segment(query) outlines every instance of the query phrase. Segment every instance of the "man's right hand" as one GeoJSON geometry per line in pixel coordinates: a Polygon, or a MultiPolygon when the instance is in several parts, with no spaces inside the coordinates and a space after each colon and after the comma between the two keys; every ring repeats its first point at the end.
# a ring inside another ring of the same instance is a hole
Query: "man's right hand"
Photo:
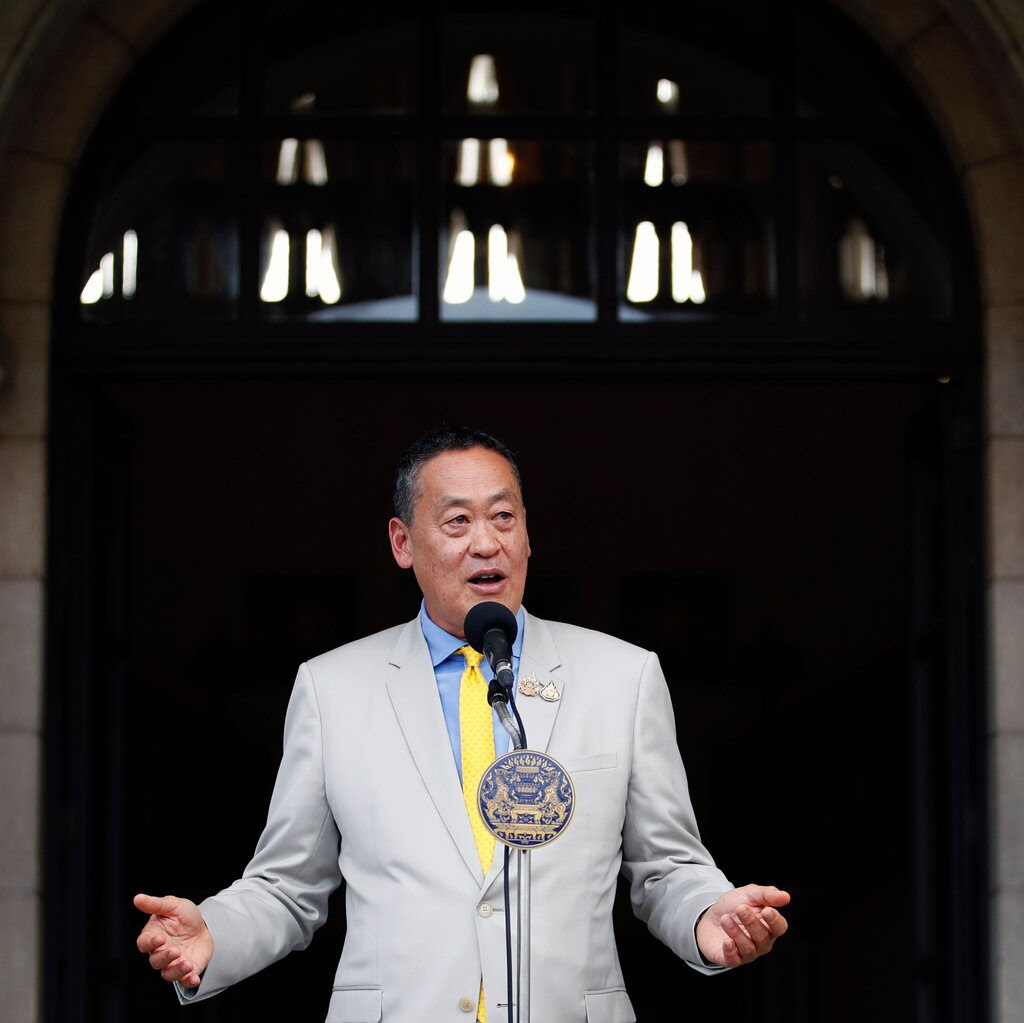
{"type": "Polygon", "coordinates": [[[159,971],[163,979],[171,982],[178,981],[185,988],[199,987],[201,975],[211,960],[213,953],[213,939],[196,905],[191,901],[170,896],[160,898],[138,893],[133,901],[137,909],[152,915],[137,939],[138,950],[148,956],[151,967],[159,971]]]}

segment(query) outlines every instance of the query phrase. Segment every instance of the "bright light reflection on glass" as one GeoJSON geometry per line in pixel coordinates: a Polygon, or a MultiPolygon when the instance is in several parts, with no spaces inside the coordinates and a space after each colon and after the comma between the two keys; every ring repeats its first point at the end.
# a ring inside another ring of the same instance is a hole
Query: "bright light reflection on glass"
{"type": "Polygon", "coordinates": [[[839,265],[841,290],[847,299],[855,301],[865,301],[873,298],[884,301],[888,298],[889,284],[883,247],[877,244],[863,220],[854,217],[849,223],[839,242],[839,265]]]}
{"type": "Polygon", "coordinates": [[[503,138],[494,138],[489,141],[489,169],[490,179],[493,184],[500,186],[506,186],[511,183],[514,163],[514,159],[508,149],[507,140],[503,138]]]}
{"type": "Polygon", "coordinates": [[[443,293],[443,301],[450,304],[460,304],[466,302],[472,297],[474,286],[475,243],[473,233],[466,229],[462,229],[456,234],[443,293]]]}
{"type": "Polygon", "coordinates": [[[693,269],[692,264],[692,239],[686,224],[682,222],[675,222],[671,229],[671,276],[673,300],[678,303],[686,302],[691,298],[693,269]]]}
{"type": "Polygon", "coordinates": [[[678,102],[679,94],[679,89],[678,84],[674,81],[662,78],[657,81],[657,99],[664,105],[669,106],[673,106],[678,102]]]}
{"type": "Polygon", "coordinates": [[[320,297],[325,304],[335,304],[340,300],[341,294],[340,274],[337,265],[336,242],[334,229],[328,225],[323,232],[316,229],[308,230],[306,237],[305,288],[307,297],[320,297]]]}
{"type": "Polygon", "coordinates": [[[326,226],[322,234],[319,265],[318,286],[319,295],[325,304],[335,304],[340,300],[342,292],[340,269],[338,264],[337,247],[335,232],[333,226],[326,226]]]}
{"type": "Polygon", "coordinates": [[[505,274],[508,257],[507,235],[503,227],[499,225],[493,225],[488,234],[488,296],[493,301],[501,301],[505,294],[505,274]]]}
{"type": "Polygon", "coordinates": [[[304,179],[313,185],[322,186],[326,184],[328,180],[326,157],[323,143],[318,139],[309,139],[304,142],[304,179]]]}
{"type": "Polygon", "coordinates": [[[115,260],[113,252],[108,252],[100,259],[100,267],[102,283],[102,293],[104,298],[111,298],[114,292],[114,280],[115,260]]]}
{"type": "Polygon", "coordinates": [[[137,233],[133,230],[129,230],[124,233],[122,243],[122,295],[126,298],[131,298],[136,294],[137,286],[138,240],[137,233]]]}
{"type": "Polygon", "coordinates": [[[515,254],[511,253],[508,257],[505,270],[504,295],[505,300],[511,304],[521,304],[525,299],[526,293],[520,272],[518,260],[515,254]]]}
{"type": "Polygon", "coordinates": [[[281,301],[287,296],[289,289],[289,269],[290,247],[289,234],[283,229],[274,230],[269,263],[260,290],[260,299],[268,303],[281,301]]]}
{"type": "Polygon", "coordinates": [[[467,88],[467,96],[471,103],[484,105],[495,103],[499,97],[495,63],[493,56],[488,54],[478,54],[473,57],[471,62],[467,88]]]}
{"type": "Polygon", "coordinates": [[[639,223],[636,228],[631,265],[627,286],[627,300],[637,303],[651,301],[658,295],[659,240],[653,223],[645,221],[639,223]]]}
{"type": "Polygon", "coordinates": [[[82,290],[79,301],[83,304],[94,304],[100,301],[103,296],[102,270],[97,269],[92,272],[82,290]]]}
{"type": "Polygon", "coordinates": [[[321,232],[316,229],[312,229],[307,232],[306,239],[305,288],[307,297],[317,297],[320,293],[319,283],[322,242],[321,232]]]}
{"type": "Polygon", "coordinates": [[[655,187],[662,185],[664,177],[664,155],[662,146],[660,142],[651,142],[647,151],[644,174],[644,181],[648,186],[655,187]]]}
{"type": "Polygon", "coordinates": [[[509,251],[509,240],[505,229],[500,225],[493,225],[488,232],[488,297],[495,302],[506,301],[512,304],[519,304],[525,300],[525,289],[523,284],[517,256],[509,251]]]}
{"type": "Polygon", "coordinates": [[[456,172],[456,182],[463,186],[472,186],[477,183],[479,175],[480,151],[480,140],[473,138],[462,139],[459,145],[458,164],[456,172]]]}
{"type": "Polygon", "coordinates": [[[277,184],[284,185],[290,185],[296,183],[298,176],[298,159],[299,141],[294,138],[287,138],[282,140],[280,147],[276,177],[277,184]]]}

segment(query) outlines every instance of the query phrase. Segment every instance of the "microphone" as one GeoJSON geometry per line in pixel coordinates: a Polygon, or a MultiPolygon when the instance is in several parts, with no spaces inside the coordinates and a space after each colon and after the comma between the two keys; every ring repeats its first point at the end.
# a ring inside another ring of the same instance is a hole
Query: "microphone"
{"type": "Polygon", "coordinates": [[[498,602],[488,601],[479,603],[472,607],[465,618],[464,633],[469,644],[484,655],[491,666],[495,677],[489,685],[488,701],[492,706],[497,701],[507,704],[514,682],[511,648],[518,632],[518,623],[510,610],[498,602]]]}

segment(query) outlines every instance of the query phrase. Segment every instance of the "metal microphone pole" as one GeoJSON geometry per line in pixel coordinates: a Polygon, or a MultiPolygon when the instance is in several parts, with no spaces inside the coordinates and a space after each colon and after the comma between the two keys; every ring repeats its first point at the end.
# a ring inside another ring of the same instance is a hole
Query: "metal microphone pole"
{"type": "MultiPolygon", "coordinates": [[[[518,848],[517,853],[517,970],[515,1001],[517,1023],[530,1023],[530,947],[531,901],[530,849],[518,848]]],[[[525,749],[524,737],[517,722],[509,711],[507,703],[508,695],[503,689],[494,700],[493,705],[500,722],[510,737],[515,751],[525,749]]]]}

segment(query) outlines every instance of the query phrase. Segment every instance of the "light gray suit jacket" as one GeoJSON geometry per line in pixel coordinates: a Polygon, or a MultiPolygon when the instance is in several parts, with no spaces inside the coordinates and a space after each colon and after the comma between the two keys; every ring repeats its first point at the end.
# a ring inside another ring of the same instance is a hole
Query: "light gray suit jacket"
{"type": "MultiPolygon", "coordinates": [[[[207,998],[308,943],[325,916],[329,894],[346,879],[347,936],[335,979],[327,1023],[469,1023],[483,975],[490,1023],[501,1023],[507,1012],[501,846],[484,878],[467,816],[427,647],[417,620],[315,657],[300,668],[286,718],[284,751],[265,829],[243,878],[199,906],[214,938],[214,954],[198,988],[182,1000],[207,998]]],[[[633,908],[650,930],[692,966],[704,971],[694,937],[695,919],[731,885],[700,843],[676,740],[668,691],[656,655],[605,635],[526,615],[520,673],[555,682],[562,699],[518,698],[530,748],[547,751],[570,771],[577,793],[574,818],[559,840],[532,853],[532,960],[531,1011],[533,1023],[627,1023],[635,1018],[622,978],[612,930],[612,906],[620,868],[630,882],[633,908]]]]}

